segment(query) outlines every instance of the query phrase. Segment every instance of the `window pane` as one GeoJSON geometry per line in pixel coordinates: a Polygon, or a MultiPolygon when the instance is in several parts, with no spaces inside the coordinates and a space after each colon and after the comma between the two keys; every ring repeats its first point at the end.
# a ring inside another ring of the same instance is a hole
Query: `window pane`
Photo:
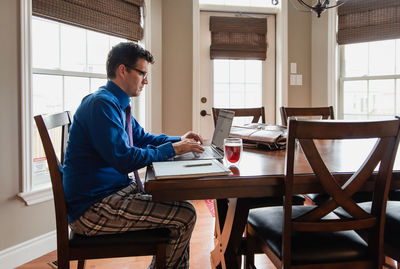
{"type": "Polygon", "coordinates": [[[60,67],[59,56],[59,26],[57,23],[47,20],[37,18],[33,16],[32,21],[32,46],[33,64],[32,62],[34,68],[40,68],[57,69],[60,67]]]}
{"type": "Polygon", "coordinates": [[[61,25],[61,69],[66,70],[82,72],[86,71],[86,37],[85,30],[80,28],[67,25],[63,24],[59,24],[61,25]]]}
{"type": "Polygon", "coordinates": [[[245,97],[245,106],[243,106],[249,108],[254,107],[261,107],[262,105],[262,86],[261,84],[257,84],[253,83],[255,84],[246,84],[245,97]]]}
{"type": "Polygon", "coordinates": [[[248,83],[258,83],[262,81],[262,62],[260,61],[249,60],[245,61],[245,81],[248,83]]]}
{"type": "Polygon", "coordinates": [[[110,35],[110,40],[109,44],[110,42],[109,50],[115,45],[116,45],[121,42],[126,42],[127,40],[122,38],[111,36],[110,35]]]}
{"type": "Polygon", "coordinates": [[[390,75],[394,74],[395,70],[395,40],[388,40],[386,41],[370,42],[369,55],[369,71],[370,69],[369,75],[390,75]]]}
{"type": "Polygon", "coordinates": [[[77,108],[81,102],[83,98],[89,94],[89,78],[77,77],[71,77],[65,76],[67,77],[64,77],[65,106],[65,110],[67,110],[74,114],[77,108]]]}
{"type": "Polygon", "coordinates": [[[245,84],[243,83],[232,83],[230,86],[230,99],[229,97],[230,103],[230,108],[241,108],[245,107],[245,84]]]}
{"type": "Polygon", "coordinates": [[[395,107],[395,97],[394,84],[394,80],[374,80],[369,82],[369,112],[370,116],[374,116],[385,115],[393,116],[395,112],[394,105],[395,107]]]}
{"type": "Polygon", "coordinates": [[[106,57],[109,50],[109,40],[106,35],[91,31],[87,31],[88,47],[88,72],[91,72],[105,74],[106,72],[106,57]]]}
{"type": "Polygon", "coordinates": [[[360,44],[354,44],[346,45],[344,51],[345,49],[344,56],[344,75],[347,77],[362,76],[368,74],[368,43],[362,43],[360,44]]]}
{"type": "Polygon", "coordinates": [[[230,79],[231,83],[244,83],[245,79],[244,75],[245,73],[245,69],[244,60],[231,60],[230,63],[230,79]]]}
{"type": "Polygon", "coordinates": [[[400,115],[400,79],[397,79],[396,82],[396,111],[395,115],[400,115]]]}
{"type": "Polygon", "coordinates": [[[63,104],[62,81],[62,77],[53,75],[45,75],[33,74],[33,115],[62,112],[63,110],[63,104]]]}
{"type": "Polygon", "coordinates": [[[215,83],[214,86],[214,107],[221,107],[225,108],[230,107],[229,104],[229,84],[227,83],[215,83]]]}
{"type": "Polygon", "coordinates": [[[214,60],[214,82],[217,83],[228,83],[229,81],[229,60],[214,60]]]}
{"type": "Polygon", "coordinates": [[[356,115],[364,114],[367,115],[368,110],[368,106],[367,81],[345,81],[344,84],[343,94],[344,94],[343,98],[344,102],[343,106],[344,108],[344,114],[345,116],[349,114],[356,115]]]}
{"type": "Polygon", "coordinates": [[[90,92],[94,92],[98,90],[99,88],[99,87],[103,86],[107,83],[107,79],[101,79],[95,78],[91,78],[90,81],[90,92]]]}
{"type": "Polygon", "coordinates": [[[400,74],[400,39],[397,39],[396,42],[396,74],[400,74]]]}

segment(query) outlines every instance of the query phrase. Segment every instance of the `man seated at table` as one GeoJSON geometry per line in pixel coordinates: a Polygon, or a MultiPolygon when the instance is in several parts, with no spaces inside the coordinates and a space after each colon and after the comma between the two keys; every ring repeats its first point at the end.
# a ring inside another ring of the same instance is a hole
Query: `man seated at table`
{"type": "MultiPolygon", "coordinates": [[[[198,144],[203,141],[200,136],[191,131],[180,137],[148,134],[131,115],[130,97],[139,96],[147,82],[148,65],[154,63],[152,54],[134,43],[126,42],[114,46],[107,56],[107,72],[108,82],[96,92],[85,97],[75,113],[67,146],[63,171],[63,182],[67,204],[68,220],[73,231],[88,236],[154,228],[167,228],[171,230],[171,238],[167,247],[167,268],[189,268],[189,243],[196,219],[195,208],[187,201],[157,203],[152,201],[152,196],[144,192],[143,187],[136,170],[146,166],[156,161],[164,161],[178,154],[189,152],[202,152],[203,148],[198,144]],[[127,176],[133,172],[135,176],[127,176]]],[[[154,267],[154,260],[151,267],[154,267]]]]}

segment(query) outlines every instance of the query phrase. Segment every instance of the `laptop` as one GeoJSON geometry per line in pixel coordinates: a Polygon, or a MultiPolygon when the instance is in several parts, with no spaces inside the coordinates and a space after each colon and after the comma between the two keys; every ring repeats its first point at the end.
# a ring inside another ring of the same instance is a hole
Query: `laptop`
{"type": "Polygon", "coordinates": [[[231,127],[235,112],[227,110],[220,110],[210,146],[203,146],[205,152],[201,153],[194,153],[190,152],[183,154],[174,156],[173,160],[192,160],[199,159],[197,160],[210,159],[222,159],[224,154],[223,146],[224,142],[224,139],[228,137],[230,132],[231,127]]]}

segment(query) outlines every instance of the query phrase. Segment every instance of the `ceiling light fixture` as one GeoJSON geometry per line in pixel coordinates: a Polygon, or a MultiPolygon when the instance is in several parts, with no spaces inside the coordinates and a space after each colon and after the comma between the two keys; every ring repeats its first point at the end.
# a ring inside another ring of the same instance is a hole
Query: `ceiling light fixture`
{"type": "MultiPolygon", "coordinates": [[[[291,1],[293,0],[289,0],[289,1],[293,7],[297,10],[304,12],[310,12],[312,11],[316,13],[319,18],[321,15],[325,10],[337,7],[343,4],[345,2],[340,0],[335,3],[337,4],[332,5],[328,5],[330,4],[330,0],[318,0],[314,5],[310,5],[305,2],[302,0],[297,0],[298,3],[305,8],[307,8],[307,10],[298,7],[291,1]]],[[[278,0],[271,0],[271,1],[273,5],[277,5],[278,4],[278,0]]]]}

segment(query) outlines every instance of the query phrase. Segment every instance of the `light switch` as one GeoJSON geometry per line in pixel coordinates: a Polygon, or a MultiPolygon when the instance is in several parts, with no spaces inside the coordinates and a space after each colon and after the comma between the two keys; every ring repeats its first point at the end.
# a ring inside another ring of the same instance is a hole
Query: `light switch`
{"type": "Polygon", "coordinates": [[[296,85],[297,85],[301,86],[302,84],[302,75],[300,74],[301,75],[296,75],[296,85]]]}
{"type": "Polygon", "coordinates": [[[297,85],[296,82],[297,84],[297,80],[296,75],[291,74],[290,77],[290,85],[297,85]]]}
{"type": "Polygon", "coordinates": [[[292,74],[296,74],[297,72],[297,64],[295,63],[290,63],[290,73],[292,74]]]}

